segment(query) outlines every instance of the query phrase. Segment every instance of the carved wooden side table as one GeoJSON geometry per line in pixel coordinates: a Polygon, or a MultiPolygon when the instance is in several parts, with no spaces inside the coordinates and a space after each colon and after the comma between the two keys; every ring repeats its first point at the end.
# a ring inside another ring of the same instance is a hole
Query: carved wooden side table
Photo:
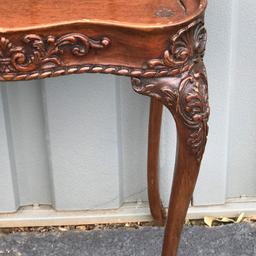
{"type": "Polygon", "coordinates": [[[161,0],[157,1],[149,0],[76,0],[46,0],[42,1],[24,0],[12,0],[7,3],[0,1],[0,81],[13,81],[39,79],[71,74],[78,74],[87,72],[131,76],[134,91],[152,97],[150,114],[149,137],[148,174],[150,207],[153,217],[160,223],[165,223],[164,214],[158,190],[158,152],[161,122],[162,105],[167,106],[176,121],[178,138],[175,170],[162,254],[164,256],[177,256],[177,250],[184,221],[198,175],[200,164],[205,148],[208,129],[207,124],[209,113],[206,72],[203,62],[206,40],[206,31],[204,25],[204,16],[207,0],[161,0]]]}

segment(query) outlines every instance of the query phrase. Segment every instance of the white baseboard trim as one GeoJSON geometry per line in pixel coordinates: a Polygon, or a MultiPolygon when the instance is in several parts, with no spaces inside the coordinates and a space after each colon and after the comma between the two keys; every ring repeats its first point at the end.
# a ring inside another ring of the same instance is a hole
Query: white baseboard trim
{"type": "Polygon", "coordinates": [[[13,213],[6,213],[0,214],[0,228],[9,227],[19,227],[50,226],[75,225],[109,223],[141,222],[148,221],[153,221],[149,211],[147,203],[130,203],[124,205],[118,209],[112,210],[99,210],[77,211],[56,211],[48,206],[42,206],[34,208],[29,206],[20,208],[17,212],[13,213]]]}
{"type": "Polygon", "coordinates": [[[210,206],[202,206],[190,207],[187,218],[190,219],[201,219],[205,217],[205,216],[220,217],[237,217],[242,213],[244,213],[246,217],[256,216],[256,202],[255,198],[253,199],[244,199],[238,198],[240,199],[231,199],[227,200],[226,204],[222,205],[210,206]]]}
{"type": "MultiPolygon", "coordinates": [[[[74,225],[109,223],[141,222],[153,221],[148,207],[148,203],[127,203],[118,209],[112,210],[65,211],[54,211],[50,206],[30,207],[24,207],[20,209],[15,213],[6,213],[0,214],[0,228],[8,227],[49,226],[74,225]]],[[[233,199],[235,200],[229,200],[225,205],[211,206],[190,207],[187,216],[188,219],[200,219],[206,216],[223,217],[236,217],[241,213],[245,213],[245,216],[251,216],[256,215],[256,200],[242,200],[244,201],[233,199]]]]}

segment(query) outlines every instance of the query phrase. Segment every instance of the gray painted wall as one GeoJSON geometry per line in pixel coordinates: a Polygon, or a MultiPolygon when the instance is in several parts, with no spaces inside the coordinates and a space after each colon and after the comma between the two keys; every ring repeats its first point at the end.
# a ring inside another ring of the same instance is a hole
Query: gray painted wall
{"type": "MultiPolygon", "coordinates": [[[[58,210],[110,209],[119,207],[125,202],[146,201],[146,152],[149,99],[136,94],[132,91],[129,78],[122,78],[113,76],[85,74],[44,80],[1,84],[0,92],[0,212],[14,212],[21,206],[35,204],[44,204],[51,205],[58,210]]],[[[202,165],[202,169],[193,199],[193,206],[224,204],[230,198],[238,198],[242,195],[256,198],[256,139],[256,103],[254,99],[256,92],[256,28],[256,2],[252,0],[241,1],[237,0],[210,0],[206,20],[209,36],[206,63],[208,70],[212,111],[211,115],[209,140],[202,165]]],[[[161,193],[167,206],[175,152],[176,137],[174,124],[170,114],[165,110],[161,141],[160,160],[161,178],[161,193]]]]}

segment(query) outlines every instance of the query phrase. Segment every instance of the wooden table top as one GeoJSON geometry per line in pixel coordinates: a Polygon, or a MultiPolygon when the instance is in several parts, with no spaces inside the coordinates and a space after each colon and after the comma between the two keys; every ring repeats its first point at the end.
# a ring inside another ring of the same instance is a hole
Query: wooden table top
{"type": "Polygon", "coordinates": [[[204,9],[207,0],[119,0],[46,0],[42,1],[30,0],[12,0],[7,3],[4,1],[0,1],[0,32],[16,31],[37,28],[48,27],[66,24],[85,23],[108,24],[129,27],[155,27],[170,26],[189,19],[204,9]]]}

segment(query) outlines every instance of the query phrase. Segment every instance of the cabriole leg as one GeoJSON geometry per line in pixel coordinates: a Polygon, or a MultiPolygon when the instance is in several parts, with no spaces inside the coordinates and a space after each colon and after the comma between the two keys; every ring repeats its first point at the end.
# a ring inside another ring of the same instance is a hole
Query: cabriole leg
{"type": "Polygon", "coordinates": [[[177,148],[175,169],[167,219],[162,256],[176,256],[183,226],[186,215],[192,196],[198,175],[201,161],[207,140],[208,128],[207,124],[209,115],[208,92],[207,80],[204,66],[201,61],[193,67],[190,71],[182,73],[179,77],[153,78],[151,79],[141,78],[143,79],[133,78],[132,81],[134,90],[139,93],[150,96],[161,101],[170,111],[175,119],[177,130],[177,148]]]}

